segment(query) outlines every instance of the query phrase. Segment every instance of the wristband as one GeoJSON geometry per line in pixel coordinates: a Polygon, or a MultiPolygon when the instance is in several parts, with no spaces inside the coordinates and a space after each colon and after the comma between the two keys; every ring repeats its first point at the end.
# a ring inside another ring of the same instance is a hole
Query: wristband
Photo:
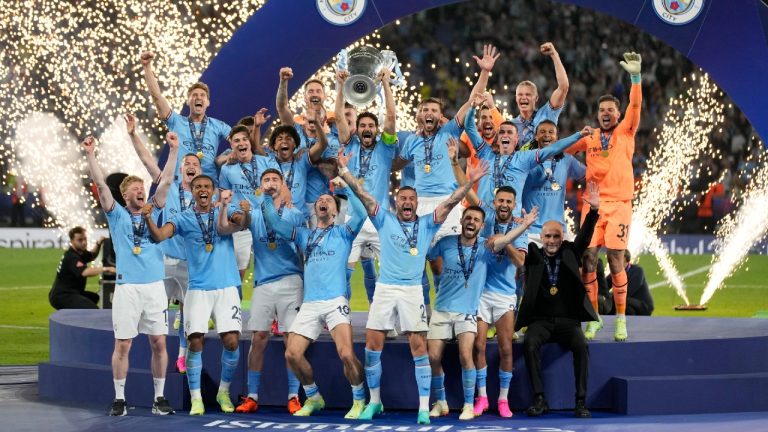
{"type": "Polygon", "coordinates": [[[638,74],[631,74],[631,80],[632,84],[640,84],[641,82],[641,76],[638,72],[638,74]]]}
{"type": "Polygon", "coordinates": [[[389,134],[386,132],[382,132],[382,140],[385,144],[390,145],[391,145],[397,142],[397,135],[395,134],[389,134]]]}

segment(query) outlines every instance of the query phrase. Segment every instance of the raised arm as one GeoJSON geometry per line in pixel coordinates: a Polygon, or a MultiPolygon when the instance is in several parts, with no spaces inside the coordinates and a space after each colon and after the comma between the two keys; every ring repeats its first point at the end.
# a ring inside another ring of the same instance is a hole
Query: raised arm
{"type": "MultiPolygon", "coordinates": [[[[217,219],[217,232],[221,235],[228,235],[241,230],[243,227],[242,225],[247,217],[243,216],[239,212],[232,215],[232,219],[231,221],[227,210],[232,198],[232,194],[230,190],[221,190],[218,204],[219,208],[219,213],[217,219]]],[[[250,207],[247,201],[245,201],[245,205],[241,204],[241,208],[246,207],[250,213],[250,207]]]]}
{"type": "Polygon", "coordinates": [[[349,126],[345,120],[344,110],[345,106],[345,100],[343,90],[343,83],[350,75],[348,71],[344,70],[341,70],[336,72],[336,89],[337,91],[334,110],[336,121],[336,126],[338,133],[340,144],[347,144],[351,138],[351,134],[349,126]]]}
{"type": "Polygon", "coordinates": [[[561,139],[538,151],[538,162],[546,160],[564,151],[568,148],[576,144],[580,139],[593,133],[593,128],[586,126],[580,131],[575,133],[568,137],[561,139]]]}
{"type": "Polygon", "coordinates": [[[385,107],[386,113],[383,125],[384,143],[388,145],[393,145],[396,141],[396,104],[389,80],[390,71],[386,68],[384,68],[381,74],[382,86],[384,93],[385,107]],[[387,134],[391,137],[395,137],[395,140],[387,139],[387,134]]]}
{"type": "Polygon", "coordinates": [[[435,221],[438,223],[443,223],[452,209],[464,198],[474,183],[487,173],[488,168],[487,164],[482,164],[479,166],[468,166],[467,175],[468,182],[464,185],[457,188],[448,199],[439,204],[435,211],[435,221]]]}
{"type": "Polygon", "coordinates": [[[266,113],[268,112],[267,108],[262,108],[253,115],[254,124],[249,137],[251,143],[251,147],[253,155],[267,156],[264,147],[261,143],[262,136],[261,132],[261,128],[272,116],[266,113]]]}
{"type": "Polygon", "coordinates": [[[83,141],[82,146],[86,153],[86,157],[91,178],[98,188],[99,201],[102,208],[107,211],[111,210],[114,205],[114,199],[110,190],[106,183],[104,175],[95,157],[96,140],[91,135],[83,141]]]}
{"type": "Polygon", "coordinates": [[[104,241],[106,240],[106,237],[101,236],[96,242],[93,249],[90,251],[91,253],[94,257],[98,256],[104,241]]]}
{"type": "Polygon", "coordinates": [[[574,250],[577,260],[581,263],[582,256],[590,243],[599,215],[599,188],[596,182],[587,182],[586,191],[583,196],[583,200],[590,205],[590,210],[583,223],[580,228],[580,230],[574,241],[574,250]]]}
{"type": "Polygon", "coordinates": [[[524,214],[523,222],[516,227],[505,234],[497,237],[493,239],[493,248],[495,252],[499,252],[525,232],[535,221],[538,215],[538,207],[533,207],[530,213],[526,214],[524,209],[522,210],[524,214]]]}
{"type": "Polygon", "coordinates": [[[149,230],[150,234],[155,242],[160,242],[175,235],[175,225],[170,222],[165,223],[162,227],[158,227],[151,216],[153,208],[153,205],[148,203],[143,206],[141,210],[143,216],[146,222],[147,229],[149,230]]]}
{"type": "MultiPolygon", "coordinates": [[[[448,150],[454,176],[458,185],[461,186],[465,185],[468,181],[464,171],[458,161],[457,148],[458,144],[454,137],[449,137],[449,146],[448,150]]],[[[479,197],[471,187],[466,196],[467,201],[472,205],[477,205],[478,207],[481,203],[479,197]]]]}
{"type": "Polygon", "coordinates": [[[368,215],[366,208],[356,194],[348,194],[348,202],[351,210],[350,215],[350,219],[347,223],[348,227],[355,233],[358,233],[362,227],[368,215]]]}
{"type": "Polygon", "coordinates": [[[281,219],[277,212],[271,195],[265,194],[263,202],[264,204],[264,217],[268,228],[274,229],[276,233],[285,239],[293,240],[295,237],[295,231],[293,225],[287,221],[281,219]]]}
{"type": "Polygon", "coordinates": [[[561,108],[564,105],[569,88],[569,82],[567,73],[557,51],[551,41],[540,45],[540,52],[544,55],[549,56],[552,60],[556,75],[557,87],[552,93],[549,100],[550,106],[555,109],[561,108]]]}
{"type": "MultiPolygon", "coordinates": [[[[323,125],[318,121],[319,114],[308,111],[306,115],[307,121],[315,125],[316,131],[316,142],[308,149],[309,157],[313,164],[316,164],[322,160],[322,156],[328,145],[328,141],[324,131],[323,125]]],[[[337,119],[337,123],[346,122],[343,116],[337,119]]]]}
{"type": "Polygon", "coordinates": [[[153,69],[152,62],[155,56],[153,52],[146,51],[141,54],[140,59],[143,69],[145,82],[147,86],[158,113],[158,116],[163,120],[168,119],[171,113],[171,108],[169,102],[162,94],[157,77],[153,69]]]}
{"type": "Polygon", "coordinates": [[[153,180],[157,180],[161,173],[161,171],[154,157],[144,144],[136,131],[137,120],[135,116],[129,113],[124,116],[127,132],[130,138],[134,149],[139,158],[153,180]]]}
{"type": "Polygon", "coordinates": [[[173,132],[168,132],[166,135],[166,140],[170,148],[168,158],[164,167],[156,190],[153,198],[155,205],[159,208],[165,207],[168,191],[172,184],[176,172],[179,148],[179,140],[177,134],[173,132]]]}
{"type": "Polygon", "coordinates": [[[287,85],[289,80],[293,77],[292,69],[288,67],[282,67],[279,72],[279,76],[280,80],[276,97],[276,106],[278,115],[281,123],[292,127],[295,124],[292,113],[288,105],[288,100],[289,102],[287,85]]]}
{"type": "Polygon", "coordinates": [[[632,133],[636,133],[640,122],[640,115],[642,103],[641,72],[641,55],[633,52],[628,53],[624,53],[624,60],[619,63],[630,75],[632,84],[630,91],[630,98],[623,123],[625,122],[632,133]]]}
{"type": "Polygon", "coordinates": [[[363,211],[369,215],[373,215],[378,205],[376,199],[365,190],[364,186],[359,184],[357,179],[352,174],[347,167],[350,158],[352,157],[353,153],[347,155],[343,154],[345,149],[342,145],[337,158],[337,162],[339,166],[339,175],[347,185],[347,187],[359,200],[363,207],[363,211]]]}
{"type": "Polygon", "coordinates": [[[471,107],[467,110],[464,122],[465,127],[465,131],[473,147],[477,151],[485,142],[478,131],[475,120],[477,103],[481,103],[483,99],[482,95],[475,95],[471,107]]]}
{"type": "MultiPolygon", "coordinates": [[[[483,46],[483,58],[478,58],[477,56],[473,56],[473,58],[481,69],[478,79],[473,88],[470,94],[470,100],[474,97],[475,94],[483,94],[487,86],[490,73],[493,68],[495,61],[499,58],[500,54],[495,46],[488,44],[483,46]]],[[[456,117],[459,122],[463,122],[467,111],[469,109],[470,101],[468,101],[459,110],[456,115],[456,117]]]]}

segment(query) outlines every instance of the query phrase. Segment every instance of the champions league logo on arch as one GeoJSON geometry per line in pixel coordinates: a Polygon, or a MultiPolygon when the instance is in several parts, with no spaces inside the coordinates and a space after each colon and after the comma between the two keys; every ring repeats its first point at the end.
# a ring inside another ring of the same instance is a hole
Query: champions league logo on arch
{"type": "Polygon", "coordinates": [[[357,21],[362,15],[365,9],[367,0],[316,0],[317,8],[322,17],[331,24],[339,26],[343,26],[350,25],[357,21]]]}
{"type": "Polygon", "coordinates": [[[704,0],[653,0],[653,6],[656,14],[664,21],[672,25],[685,25],[696,19],[699,15],[703,7],[704,0]]]}

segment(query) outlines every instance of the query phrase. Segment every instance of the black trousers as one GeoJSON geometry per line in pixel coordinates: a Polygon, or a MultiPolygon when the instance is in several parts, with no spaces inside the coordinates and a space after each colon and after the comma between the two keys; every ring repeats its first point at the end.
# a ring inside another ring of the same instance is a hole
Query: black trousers
{"type": "Polygon", "coordinates": [[[81,293],[74,292],[68,293],[59,293],[50,296],[50,302],[53,307],[58,310],[63,309],[98,309],[99,294],[89,291],[85,291],[81,293]]]}
{"type": "Polygon", "coordinates": [[[588,362],[589,356],[587,343],[584,337],[580,322],[571,319],[561,318],[552,318],[533,321],[525,333],[523,346],[525,362],[533,388],[535,394],[544,394],[544,388],[541,376],[541,366],[540,353],[542,345],[554,342],[571,351],[573,355],[573,364],[576,388],[576,399],[586,398],[588,371],[588,362]]]}

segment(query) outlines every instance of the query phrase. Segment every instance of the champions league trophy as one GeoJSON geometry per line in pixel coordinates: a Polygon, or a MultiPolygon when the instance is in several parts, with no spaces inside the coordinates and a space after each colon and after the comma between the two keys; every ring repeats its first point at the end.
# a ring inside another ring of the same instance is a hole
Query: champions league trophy
{"type": "Polygon", "coordinates": [[[398,85],[402,75],[399,70],[398,61],[394,52],[389,50],[379,51],[371,46],[360,46],[348,51],[344,50],[340,53],[337,68],[349,70],[350,75],[343,84],[345,98],[349,103],[358,107],[364,107],[370,104],[379,93],[381,87],[378,77],[382,70],[396,71],[397,77],[392,83],[398,85]]]}

